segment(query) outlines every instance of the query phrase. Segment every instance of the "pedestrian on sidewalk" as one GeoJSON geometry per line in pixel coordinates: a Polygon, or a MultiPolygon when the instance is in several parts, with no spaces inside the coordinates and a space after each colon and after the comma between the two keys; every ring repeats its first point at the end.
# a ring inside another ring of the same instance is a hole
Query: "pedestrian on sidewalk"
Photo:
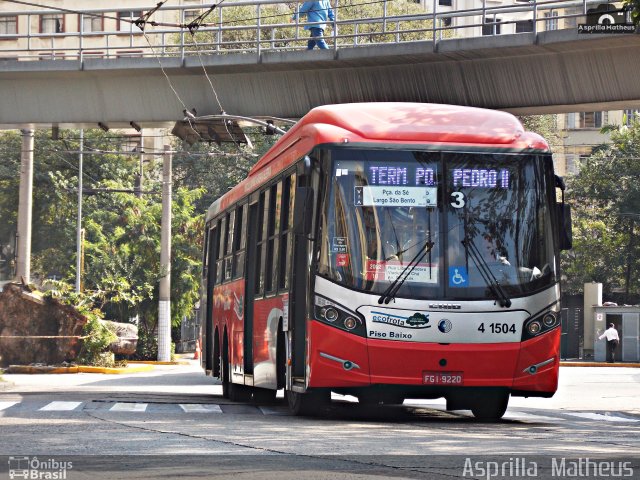
{"type": "Polygon", "coordinates": [[[606,338],[607,344],[607,363],[615,363],[615,351],[619,343],[619,336],[614,324],[610,323],[608,329],[598,338],[601,340],[606,338]]]}
{"type": "Polygon", "coordinates": [[[310,38],[308,41],[308,50],[312,50],[316,44],[319,49],[329,49],[323,37],[326,26],[327,19],[335,22],[335,17],[329,0],[320,0],[318,1],[308,1],[303,3],[298,12],[294,13],[293,20],[297,22],[299,14],[307,14],[307,21],[311,25],[305,25],[304,29],[310,31],[310,38]]]}

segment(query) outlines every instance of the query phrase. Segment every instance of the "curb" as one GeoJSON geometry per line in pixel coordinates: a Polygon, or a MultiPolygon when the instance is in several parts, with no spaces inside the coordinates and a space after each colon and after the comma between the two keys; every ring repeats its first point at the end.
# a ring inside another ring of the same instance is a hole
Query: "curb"
{"type": "Polygon", "coordinates": [[[559,366],[568,367],[604,367],[627,368],[640,368],[640,363],[617,363],[595,362],[565,362],[561,361],[559,366]]]}
{"type": "Polygon", "coordinates": [[[86,373],[115,374],[122,374],[139,373],[154,370],[153,365],[142,365],[133,367],[119,368],[100,367],[90,366],[57,367],[47,366],[32,366],[10,365],[5,371],[6,374],[63,374],[86,373]]]}
{"type": "Polygon", "coordinates": [[[139,364],[160,365],[190,365],[190,362],[186,361],[162,361],[142,360],[137,360],[133,361],[127,361],[128,364],[139,364]]]}

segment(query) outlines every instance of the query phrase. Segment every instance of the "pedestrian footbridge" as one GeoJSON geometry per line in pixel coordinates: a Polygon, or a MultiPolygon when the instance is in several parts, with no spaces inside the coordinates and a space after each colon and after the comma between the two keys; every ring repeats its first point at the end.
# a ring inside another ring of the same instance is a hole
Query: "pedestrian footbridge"
{"type": "MultiPolygon", "coordinates": [[[[428,13],[408,16],[383,16],[371,19],[337,21],[327,36],[330,50],[305,50],[306,34],[301,25],[284,23],[269,24],[268,33],[258,14],[256,25],[244,25],[243,36],[228,41],[230,32],[242,27],[203,26],[189,44],[186,31],[156,30],[129,32],[129,46],[137,42],[139,48],[119,54],[109,31],[101,34],[107,38],[106,47],[95,47],[96,38],[83,38],[84,32],[68,33],[56,43],[33,32],[16,35],[15,49],[0,44],[0,100],[0,128],[58,125],[95,126],[98,122],[111,127],[129,126],[132,121],[144,127],[169,125],[183,117],[183,109],[195,109],[198,115],[218,114],[222,110],[234,115],[253,116],[300,117],[316,105],[347,102],[394,101],[447,103],[506,110],[519,114],[531,114],[640,108],[640,35],[580,34],[577,26],[586,20],[584,14],[596,1],[530,3],[507,8],[428,13]],[[545,30],[544,10],[554,9],[570,28],[545,30]],[[508,33],[508,26],[525,23],[525,33],[508,33]],[[34,62],[33,51],[45,44],[50,45],[34,62]],[[27,39],[29,48],[18,47],[18,41],[27,39]],[[503,34],[496,34],[499,15],[503,34]],[[465,32],[477,32],[478,36],[466,36],[465,32]]],[[[222,5],[248,5],[246,1],[222,5]]],[[[250,5],[269,5],[271,0],[250,5]]],[[[122,39],[122,32],[114,32],[113,36],[122,39]]]]}

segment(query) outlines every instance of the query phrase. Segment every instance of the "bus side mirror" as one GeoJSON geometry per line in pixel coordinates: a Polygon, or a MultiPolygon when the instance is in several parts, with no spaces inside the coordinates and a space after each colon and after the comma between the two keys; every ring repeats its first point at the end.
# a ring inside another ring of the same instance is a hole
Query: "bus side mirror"
{"type": "Polygon", "coordinates": [[[313,209],[313,190],[311,187],[303,186],[297,186],[295,192],[294,215],[294,221],[293,228],[294,234],[301,235],[308,235],[311,233],[313,209]]]}
{"type": "Polygon", "coordinates": [[[568,250],[572,248],[572,226],[571,209],[569,205],[562,203],[558,205],[559,236],[559,246],[560,250],[568,250]]]}

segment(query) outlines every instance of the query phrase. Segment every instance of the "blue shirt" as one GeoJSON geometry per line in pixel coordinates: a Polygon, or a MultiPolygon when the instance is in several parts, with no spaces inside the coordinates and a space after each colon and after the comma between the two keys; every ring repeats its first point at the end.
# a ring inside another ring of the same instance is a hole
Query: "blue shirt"
{"type": "Polygon", "coordinates": [[[307,21],[311,23],[314,22],[323,22],[310,25],[305,25],[303,29],[307,30],[314,28],[326,29],[326,23],[327,19],[334,21],[335,17],[329,0],[320,0],[318,1],[309,1],[304,3],[300,8],[298,13],[294,14],[294,20],[298,20],[298,14],[307,14],[307,21]]]}

